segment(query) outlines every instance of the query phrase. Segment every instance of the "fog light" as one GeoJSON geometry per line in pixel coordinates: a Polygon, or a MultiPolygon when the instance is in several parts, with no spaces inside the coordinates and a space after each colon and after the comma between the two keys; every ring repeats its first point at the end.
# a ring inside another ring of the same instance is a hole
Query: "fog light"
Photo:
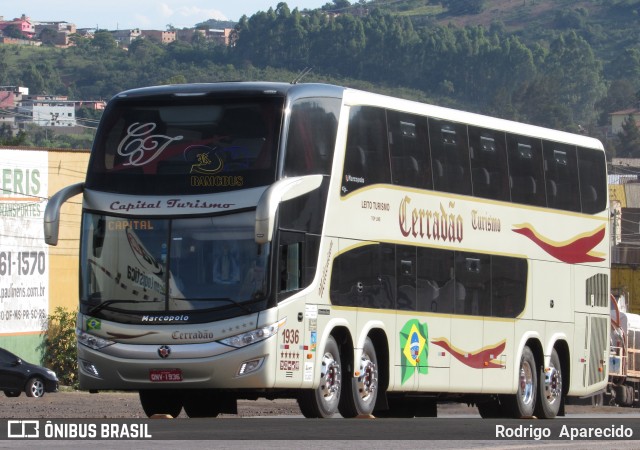
{"type": "Polygon", "coordinates": [[[97,369],[93,364],[89,362],[84,360],[80,360],[81,365],[83,370],[87,373],[93,376],[98,377],[99,377],[99,373],[97,369]]]}
{"type": "Polygon", "coordinates": [[[242,376],[258,370],[261,366],[265,358],[259,358],[257,359],[250,360],[242,363],[237,373],[237,376],[242,376]]]}

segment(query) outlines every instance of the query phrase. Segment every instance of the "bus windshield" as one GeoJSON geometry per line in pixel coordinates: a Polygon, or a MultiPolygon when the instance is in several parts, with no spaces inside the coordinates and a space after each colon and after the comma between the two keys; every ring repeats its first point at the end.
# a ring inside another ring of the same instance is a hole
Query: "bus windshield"
{"type": "Polygon", "coordinates": [[[96,137],[86,182],[86,188],[108,192],[125,192],[129,194],[142,194],[165,195],[214,193],[266,185],[275,181],[276,173],[275,164],[284,99],[278,97],[260,98],[248,98],[172,97],[160,96],[143,99],[121,98],[112,100],[96,137]]]}
{"type": "Polygon", "coordinates": [[[254,211],[223,216],[174,219],[127,219],[85,212],[82,229],[81,306],[88,314],[112,311],[130,313],[227,311],[234,310],[236,316],[253,310],[266,298],[267,290],[266,280],[268,245],[260,246],[255,243],[253,234],[255,219],[254,211]]]}

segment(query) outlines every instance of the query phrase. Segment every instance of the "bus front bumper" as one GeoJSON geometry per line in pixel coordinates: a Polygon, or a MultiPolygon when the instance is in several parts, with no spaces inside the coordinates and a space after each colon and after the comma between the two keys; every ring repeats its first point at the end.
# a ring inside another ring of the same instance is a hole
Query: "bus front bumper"
{"type": "Polygon", "coordinates": [[[234,389],[249,388],[269,388],[274,386],[275,360],[268,355],[275,355],[275,339],[268,339],[238,349],[214,343],[179,345],[142,345],[118,344],[98,350],[78,344],[79,381],[81,389],[96,390],[183,389],[197,389],[220,388],[234,389]]]}

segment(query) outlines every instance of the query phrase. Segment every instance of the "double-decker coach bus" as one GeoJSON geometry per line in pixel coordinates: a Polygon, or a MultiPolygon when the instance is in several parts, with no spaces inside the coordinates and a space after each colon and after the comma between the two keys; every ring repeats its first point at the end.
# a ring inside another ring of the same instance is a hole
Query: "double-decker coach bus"
{"type": "Polygon", "coordinates": [[[380,417],[436,416],[438,400],[475,403],[483,417],[562,416],[566,396],[585,396],[605,389],[607,378],[609,311],[608,209],[605,156],[601,142],[591,138],[331,85],[252,82],[178,85],[135,89],[116,95],[108,104],[97,133],[85,182],[65,188],[50,199],[45,214],[45,241],[54,246],[58,240],[59,208],[70,197],[82,193],[83,208],[80,247],[80,300],[77,324],[79,383],[86,390],[138,390],[145,413],[207,417],[236,412],[237,399],[296,398],[305,417],[376,415],[380,417]]]}

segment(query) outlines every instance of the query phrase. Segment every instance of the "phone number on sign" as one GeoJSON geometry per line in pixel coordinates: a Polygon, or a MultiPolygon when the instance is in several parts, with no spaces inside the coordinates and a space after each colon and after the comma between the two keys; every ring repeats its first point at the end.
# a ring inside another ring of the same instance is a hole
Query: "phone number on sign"
{"type": "Polygon", "coordinates": [[[34,251],[8,252],[2,251],[0,254],[0,276],[11,276],[12,274],[23,275],[32,275],[37,274],[42,275],[45,273],[46,263],[46,256],[44,251],[34,251]]]}

